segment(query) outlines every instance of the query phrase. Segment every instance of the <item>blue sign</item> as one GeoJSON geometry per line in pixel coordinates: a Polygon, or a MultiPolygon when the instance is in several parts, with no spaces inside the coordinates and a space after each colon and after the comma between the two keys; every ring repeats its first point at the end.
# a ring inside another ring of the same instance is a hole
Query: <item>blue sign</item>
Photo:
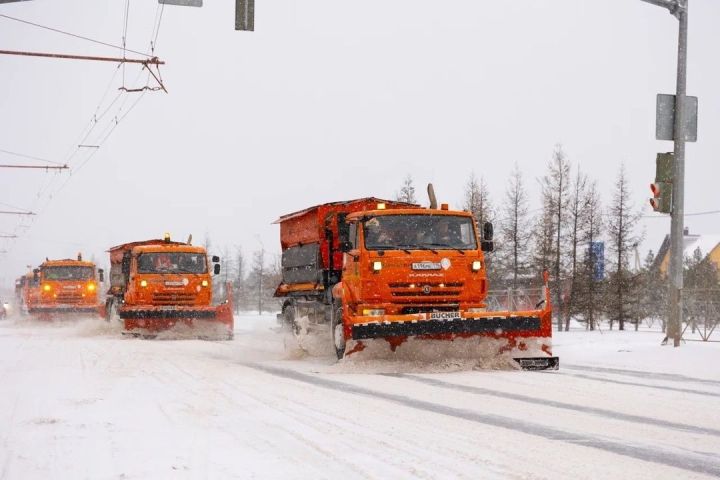
{"type": "Polygon", "coordinates": [[[589,246],[589,253],[593,268],[593,281],[600,281],[604,279],[605,273],[604,250],[604,242],[591,242],[589,246]]]}

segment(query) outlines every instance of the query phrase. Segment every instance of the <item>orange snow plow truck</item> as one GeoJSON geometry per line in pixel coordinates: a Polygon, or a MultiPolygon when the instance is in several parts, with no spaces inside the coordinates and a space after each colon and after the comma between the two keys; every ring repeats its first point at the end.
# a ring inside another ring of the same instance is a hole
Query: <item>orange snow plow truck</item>
{"type": "Polygon", "coordinates": [[[488,290],[484,254],[493,250],[492,224],[484,224],[482,239],[471,212],[449,210],[445,203],[438,209],[430,186],[431,207],[425,209],[417,205],[370,198],[325,204],[284,216],[279,219],[282,251],[282,281],[274,295],[286,298],[278,320],[293,328],[295,333],[327,329],[338,358],[395,358],[413,360],[443,360],[451,358],[501,360],[528,370],[557,369],[560,361],[551,352],[551,309],[546,276],[541,296],[528,311],[488,311],[485,303],[488,290]]]}
{"type": "Polygon", "coordinates": [[[211,339],[233,339],[234,323],[231,301],[232,295],[229,284],[226,289],[228,300],[218,306],[212,305],[212,282],[211,275],[220,273],[219,257],[212,257],[213,268],[210,268],[205,247],[191,245],[190,240],[186,243],[171,241],[169,233],[162,239],[126,243],[109,249],[111,263],[110,278],[111,286],[108,292],[106,308],[109,321],[122,321],[123,333],[153,339],[158,333],[171,330],[175,334],[211,339]]]}
{"type": "Polygon", "coordinates": [[[37,268],[33,270],[32,277],[25,276],[23,299],[28,312],[32,316],[43,318],[51,318],[73,314],[90,314],[101,317],[104,315],[104,306],[98,299],[99,282],[103,282],[103,269],[97,270],[95,263],[82,260],[82,256],[78,254],[77,260],[70,259],[58,260],[46,260],[37,268]]]}

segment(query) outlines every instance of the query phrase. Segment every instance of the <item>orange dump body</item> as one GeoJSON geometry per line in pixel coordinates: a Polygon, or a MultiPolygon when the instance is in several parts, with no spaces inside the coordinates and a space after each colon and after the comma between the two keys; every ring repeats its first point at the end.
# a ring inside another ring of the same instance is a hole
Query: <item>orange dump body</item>
{"type": "Polygon", "coordinates": [[[27,302],[28,312],[32,315],[44,318],[88,314],[96,316],[104,316],[104,304],[99,301],[98,296],[99,287],[97,270],[94,263],[80,260],[65,259],[63,260],[48,260],[41,264],[37,270],[37,275],[30,278],[27,294],[27,302]]]}
{"type": "Polygon", "coordinates": [[[149,335],[176,328],[187,328],[193,336],[220,338],[232,338],[234,326],[230,290],[226,302],[215,307],[212,303],[212,288],[211,267],[204,247],[162,240],[151,240],[121,245],[110,249],[111,265],[111,287],[108,294],[112,297],[108,306],[115,308],[126,333],[149,335]]]}

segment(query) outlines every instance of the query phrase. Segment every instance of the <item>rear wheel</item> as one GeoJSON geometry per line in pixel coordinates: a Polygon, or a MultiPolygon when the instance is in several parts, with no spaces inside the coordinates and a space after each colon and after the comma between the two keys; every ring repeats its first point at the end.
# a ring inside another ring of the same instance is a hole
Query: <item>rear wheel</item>
{"type": "Polygon", "coordinates": [[[343,311],[341,303],[334,303],[333,306],[330,324],[330,332],[336,354],[338,359],[342,359],[345,353],[346,341],[344,333],[344,327],[342,319],[343,311]]]}
{"type": "Polygon", "coordinates": [[[118,311],[118,300],[113,298],[112,298],[107,301],[106,307],[107,317],[107,321],[111,323],[120,323],[120,319],[118,311]]]}

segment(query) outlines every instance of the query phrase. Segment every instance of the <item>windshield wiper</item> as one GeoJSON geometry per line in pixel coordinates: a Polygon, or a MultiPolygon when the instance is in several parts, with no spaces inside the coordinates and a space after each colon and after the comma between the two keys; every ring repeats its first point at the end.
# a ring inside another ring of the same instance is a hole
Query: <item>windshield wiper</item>
{"type": "Polygon", "coordinates": [[[439,254],[437,253],[439,252],[432,248],[425,245],[409,244],[402,244],[403,247],[406,247],[411,249],[420,250],[426,250],[430,251],[434,254],[439,254]]]}
{"type": "Polygon", "coordinates": [[[377,250],[401,250],[408,254],[411,254],[411,251],[406,249],[399,245],[385,245],[381,246],[378,246],[368,247],[377,250]]]}
{"type": "Polygon", "coordinates": [[[463,250],[457,247],[447,244],[435,243],[431,243],[433,244],[428,244],[437,247],[443,248],[452,249],[464,255],[467,253],[463,250]]]}

